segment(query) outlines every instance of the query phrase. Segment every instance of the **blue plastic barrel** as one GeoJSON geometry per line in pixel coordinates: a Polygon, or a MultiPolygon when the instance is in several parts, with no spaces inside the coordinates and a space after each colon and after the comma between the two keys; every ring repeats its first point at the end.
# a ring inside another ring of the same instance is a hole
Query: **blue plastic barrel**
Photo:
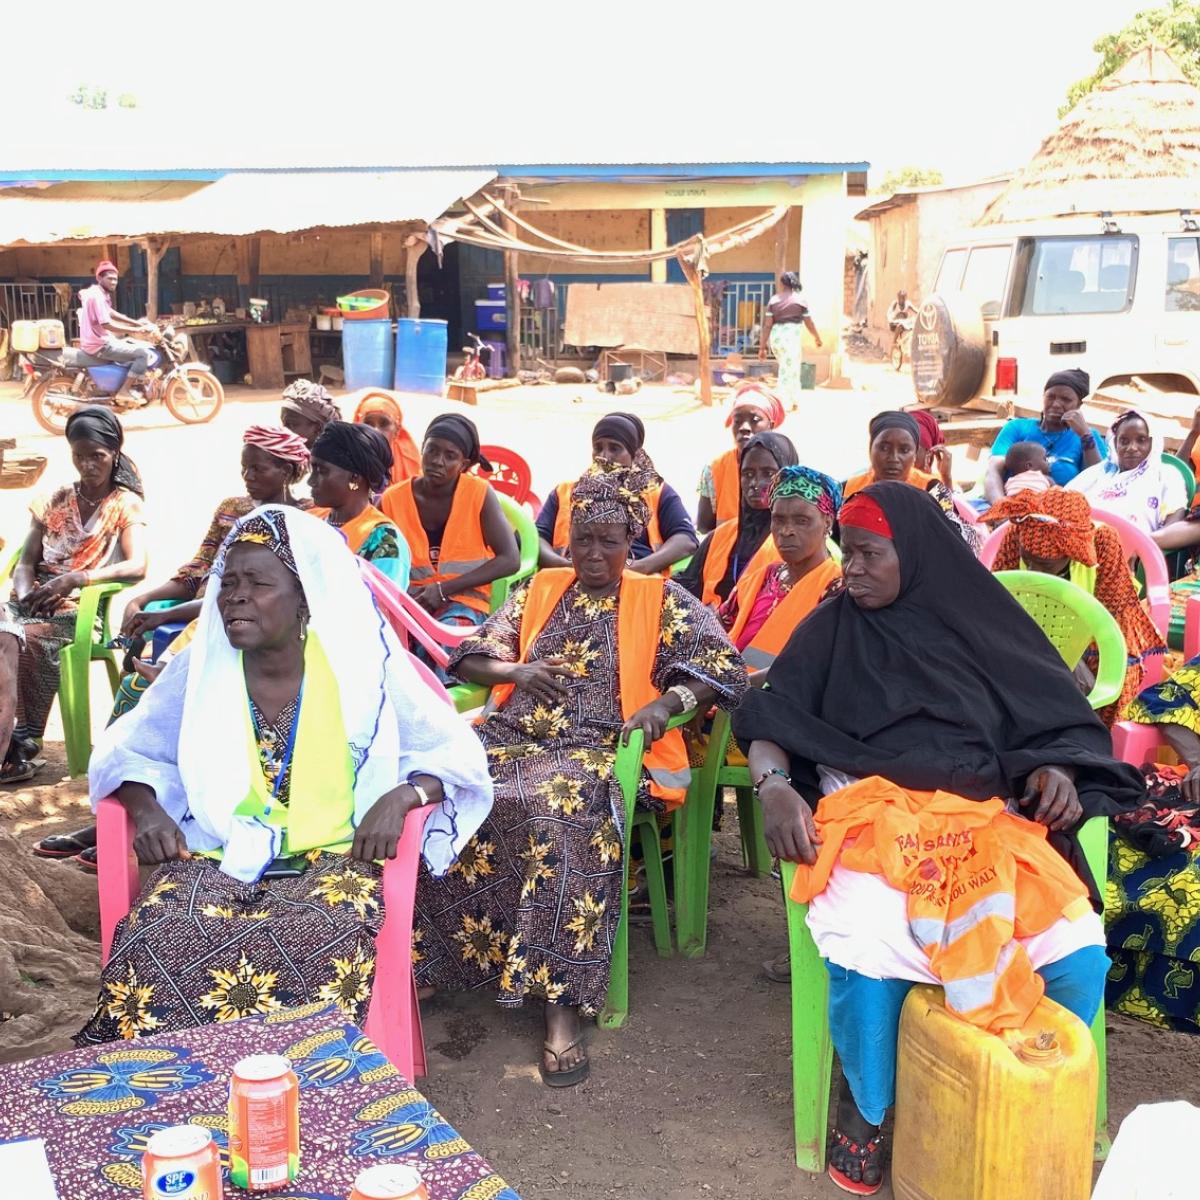
{"type": "Polygon", "coordinates": [[[393,374],[393,348],[390,319],[346,319],[343,326],[343,360],[346,388],[352,390],[366,387],[387,388],[391,386],[393,374]]]}
{"type": "Polygon", "coordinates": [[[441,395],[445,392],[448,339],[448,326],[445,320],[401,318],[397,323],[394,386],[396,390],[441,395]]]}

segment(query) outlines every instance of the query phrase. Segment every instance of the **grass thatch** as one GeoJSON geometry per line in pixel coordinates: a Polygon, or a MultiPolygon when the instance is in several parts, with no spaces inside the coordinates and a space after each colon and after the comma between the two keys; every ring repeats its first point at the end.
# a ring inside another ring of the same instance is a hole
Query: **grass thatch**
{"type": "Polygon", "coordinates": [[[1035,155],[985,211],[977,224],[1009,223],[1076,213],[1160,211],[1181,208],[1200,209],[1200,90],[1188,82],[1163,47],[1148,44],[1072,109],[1035,155]]]}

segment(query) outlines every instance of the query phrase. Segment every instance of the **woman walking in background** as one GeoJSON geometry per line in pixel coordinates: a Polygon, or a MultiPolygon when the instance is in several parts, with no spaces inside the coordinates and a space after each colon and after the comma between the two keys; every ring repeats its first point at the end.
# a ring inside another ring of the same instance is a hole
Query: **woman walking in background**
{"type": "Polygon", "coordinates": [[[769,301],[759,346],[759,359],[765,359],[767,346],[778,363],[778,390],[786,406],[792,411],[798,408],[801,386],[801,368],[803,360],[802,331],[806,327],[820,349],[823,343],[807,307],[800,298],[801,284],[796,272],[784,272],[780,278],[780,289],[769,301]]]}

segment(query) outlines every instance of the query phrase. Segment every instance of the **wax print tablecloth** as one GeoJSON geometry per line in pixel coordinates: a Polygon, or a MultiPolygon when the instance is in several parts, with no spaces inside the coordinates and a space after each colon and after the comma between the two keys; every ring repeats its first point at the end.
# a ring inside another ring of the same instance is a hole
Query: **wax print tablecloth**
{"type": "Polygon", "coordinates": [[[221,1150],[226,1197],[247,1195],[227,1183],[227,1102],[229,1077],[234,1063],[250,1053],[282,1053],[292,1059],[301,1087],[301,1171],[295,1187],[268,1194],[275,1200],[344,1200],[359,1170],[378,1163],[401,1161],[418,1168],[433,1200],[519,1200],[516,1194],[400,1074],[358,1028],[346,1021],[336,1006],[313,1005],[131,1042],[118,1042],[0,1067],[0,1141],[29,1137],[43,1137],[61,1200],[141,1200],[140,1158],[149,1135],[166,1126],[190,1123],[210,1128],[221,1150]]]}

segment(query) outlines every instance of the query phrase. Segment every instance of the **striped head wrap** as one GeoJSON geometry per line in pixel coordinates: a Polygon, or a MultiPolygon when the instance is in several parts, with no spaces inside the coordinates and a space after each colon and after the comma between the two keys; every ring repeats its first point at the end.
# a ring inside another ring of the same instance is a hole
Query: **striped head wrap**
{"type": "Polygon", "coordinates": [[[989,523],[1007,520],[1012,523],[1001,550],[1015,543],[1020,555],[1044,559],[1068,558],[1087,566],[1095,566],[1097,562],[1096,538],[1088,499],[1081,493],[1052,486],[1041,494],[1026,490],[1001,500],[981,516],[981,520],[989,523]]]}
{"type": "Polygon", "coordinates": [[[768,506],[773,505],[776,500],[796,496],[816,506],[823,515],[834,518],[842,502],[840,486],[831,478],[818,470],[802,466],[784,466],[772,480],[768,494],[768,506]]]}
{"type": "Polygon", "coordinates": [[[301,479],[309,468],[311,457],[307,444],[302,438],[280,426],[252,425],[246,431],[243,438],[244,445],[252,445],[281,460],[293,464],[294,470],[294,481],[301,479]]]}
{"type": "Polygon", "coordinates": [[[635,538],[644,530],[649,519],[649,509],[642,495],[649,485],[648,477],[642,472],[631,468],[619,467],[602,468],[596,464],[585,472],[573,486],[571,492],[571,521],[578,524],[609,523],[624,524],[635,538]]]}
{"type": "Polygon", "coordinates": [[[323,426],[332,420],[341,420],[341,414],[335,403],[331,394],[324,386],[307,379],[298,379],[288,386],[282,394],[282,407],[323,426]]]}
{"type": "Polygon", "coordinates": [[[282,510],[277,507],[264,507],[249,514],[237,522],[224,544],[220,569],[224,569],[224,558],[233,547],[240,544],[262,545],[269,549],[298,580],[299,572],[291,546],[286,524],[282,517],[282,510]]]}
{"type": "Polygon", "coordinates": [[[754,408],[764,415],[771,429],[777,429],[784,422],[786,415],[783,404],[778,397],[764,385],[757,381],[743,381],[736,389],[730,401],[725,423],[726,427],[732,427],[734,411],[743,408],[754,408]]]}

